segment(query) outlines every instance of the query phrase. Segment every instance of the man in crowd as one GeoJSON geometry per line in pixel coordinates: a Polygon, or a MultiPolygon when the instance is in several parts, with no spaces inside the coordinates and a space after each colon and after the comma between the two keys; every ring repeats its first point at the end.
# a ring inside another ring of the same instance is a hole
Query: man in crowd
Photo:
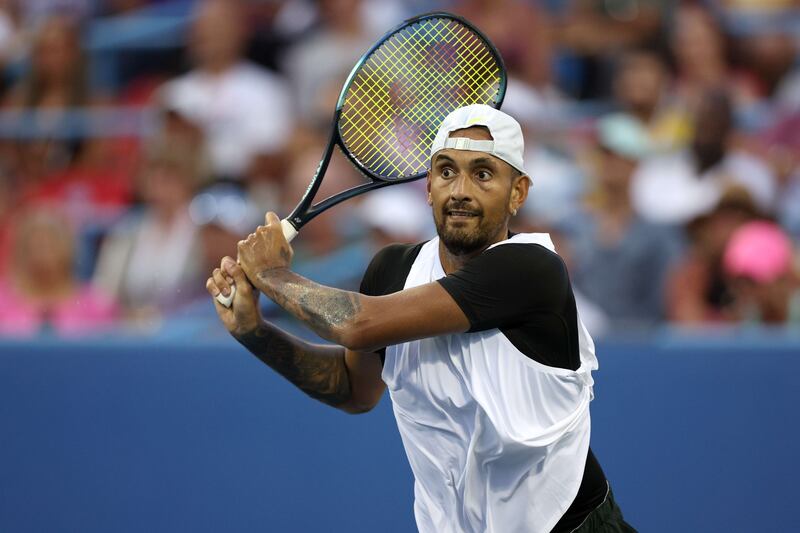
{"type": "Polygon", "coordinates": [[[284,147],[292,128],[291,104],[288,89],[280,78],[262,68],[243,59],[242,54],[246,36],[243,10],[237,0],[204,0],[198,4],[190,37],[190,53],[197,67],[188,73],[167,83],[161,90],[161,105],[170,111],[178,114],[201,127],[207,140],[214,172],[217,177],[240,179],[255,155],[275,153],[284,147]]]}

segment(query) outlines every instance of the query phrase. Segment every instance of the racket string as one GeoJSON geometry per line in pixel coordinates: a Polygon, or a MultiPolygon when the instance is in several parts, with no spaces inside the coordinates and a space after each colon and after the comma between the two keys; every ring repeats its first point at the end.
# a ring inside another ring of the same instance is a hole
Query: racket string
{"type": "MultiPolygon", "coordinates": [[[[400,62],[401,58],[396,58],[396,50],[391,50],[386,42],[386,46],[378,50],[375,55],[382,51],[383,52],[383,61],[375,68],[371,72],[364,68],[363,74],[367,77],[367,81],[373,82],[373,87],[382,87],[390,105],[392,97],[390,91],[385,88],[387,85],[391,85],[391,80],[380,79],[376,81],[372,74],[377,73],[386,72],[387,69],[383,68],[389,59],[394,59],[400,62]],[[386,52],[387,48],[391,53],[391,57],[386,52]]],[[[363,154],[363,162],[369,167],[371,167],[376,158],[384,154],[383,153],[380,146],[372,141],[369,135],[362,132],[362,142],[352,147],[352,151],[360,150],[367,143],[371,145],[371,151],[369,150],[363,154]]],[[[386,143],[390,144],[393,142],[385,136],[380,130],[373,128],[375,133],[386,143]]],[[[362,97],[356,92],[352,95],[361,103],[363,103],[362,97]]],[[[388,113],[391,109],[388,104],[384,104],[382,110],[388,113]]],[[[403,171],[394,164],[396,172],[402,175],[403,171]]],[[[375,101],[367,94],[371,104],[375,101]]],[[[406,161],[409,166],[413,163],[406,161]]],[[[363,122],[368,122],[366,117],[363,122]]],[[[378,121],[382,124],[386,121],[378,121]]],[[[363,87],[367,87],[366,83],[363,87]]]]}
{"type": "MultiPolygon", "coordinates": [[[[393,49],[389,47],[387,42],[387,46],[383,49],[384,55],[383,60],[373,72],[381,72],[381,70],[389,59],[402,60],[396,56],[398,53],[403,54],[400,50],[400,45],[399,45],[393,49]],[[388,49],[389,54],[385,53],[388,49]]],[[[364,154],[365,162],[370,166],[374,161],[377,158],[372,155],[379,156],[380,148],[376,143],[372,143],[372,150],[364,154]]],[[[408,105],[407,99],[403,100],[401,91],[400,95],[394,98],[400,100],[399,107],[405,110],[411,109],[413,114],[414,108],[408,105]]],[[[406,163],[406,166],[414,166],[415,162],[418,166],[420,161],[409,161],[407,157],[404,157],[402,161],[406,163]]],[[[407,142],[403,139],[396,136],[397,139],[403,147],[408,152],[409,147],[407,142]]],[[[418,38],[416,41],[417,45],[417,49],[411,51],[418,52],[427,52],[430,50],[422,50],[418,38]]],[[[415,75],[424,75],[425,73],[420,71],[420,69],[414,68],[412,63],[411,67],[415,70],[410,74],[415,75]]],[[[414,41],[408,38],[406,38],[404,42],[400,44],[407,45],[410,40],[413,47],[414,41]]],[[[396,171],[401,173],[404,171],[395,165],[393,165],[396,171]]],[[[390,140],[385,137],[387,136],[379,134],[386,143],[390,140]]],[[[369,80],[374,81],[372,73],[368,72],[369,80]]],[[[424,118],[419,116],[415,117],[411,116],[412,119],[417,118],[417,119],[424,118]]],[[[423,92],[423,96],[429,97],[426,99],[430,100],[430,95],[425,95],[423,92]]],[[[430,105],[431,101],[428,101],[423,103],[430,105]]],[[[363,99],[359,98],[359,100],[363,102],[363,99]]],[[[411,91],[406,91],[407,93],[411,93],[411,91]]],[[[413,93],[409,96],[413,97],[413,93]]],[[[388,98],[392,98],[390,94],[388,98]]],[[[358,146],[353,148],[358,149],[358,146]]],[[[417,37],[415,35],[411,37],[417,37]]]]}
{"type": "MultiPolygon", "coordinates": [[[[442,102],[442,94],[435,95],[429,91],[423,91],[418,93],[423,97],[423,106],[409,106],[407,101],[401,101],[399,105],[401,109],[412,113],[411,119],[424,120],[426,117],[419,115],[426,104],[429,108],[433,106],[441,107],[442,103],[446,104],[451,102],[442,102]],[[412,115],[417,112],[416,116],[412,115]]],[[[434,47],[423,48],[423,43],[421,39],[413,39],[413,37],[419,37],[419,34],[405,37],[407,38],[401,44],[412,47],[411,52],[419,53],[426,56],[433,48],[433,52],[441,56],[441,49],[438,50],[434,47]]],[[[427,156],[426,151],[417,150],[415,161],[409,161],[408,158],[402,158],[407,166],[415,166],[414,170],[418,170],[420,166],[425,167],[427,162],[427,156]]],[[[410,74],[424,78],[429,78],[428,73],[416,67],[412,63],[409,67],[413,70],[410,74]]],[[[400,45],[393,49],[389,47],[389,42],[386,47],[390,52],[393,59],[400,60],[397,56],[398,53],[403,54],[400,50],[400,45]]],[[[434,39],[444,37],[441,34],[441,29],[433,28],[437,34],[435,35],[430,35],[431,31],[429,26],[427,33],[424,37],[429,37],[434,39]]],[[[424,143],[425,148],[432,139],[432,128],[429,128],[429,133],[428,138],[418,140],[417,144],[424,143]]],[[[449,73],[458,72],[461,76],[462,81],[464,69],[449,69],[449,73]]],[[[365,161],[369,166],[374,160],[374,158],[370,159],[370,154],[365,154],[365,161]]],[[[453,34],[459,39],[463,33],[470,33],[464,28],[459,28],[462,30],[461,34],[457,33],[453,34]]],[[[436,82],[441,82],[441,79],[435,80],[425,79],[426,85],[436,82]]],[[[379,147],[373,144],[373,152],[379,151],[379,147]]],[[[475,59],[478,59],[472,50],[467,49],[475,59]]],[[[384,60],[380,66],[385,64],[387,57],[384,53],[384,60]]],[[[408,149],[407,145],[398,139],[403,146],[408,149]]],[[[461,44],[467,44],[462,38],[461,44]]],[[[485,66],[483,61],[480,66],[485,66]]],[[[382,134],[383,140],[387,140],[382,134]]],[[[444,44],[452,44],[446,42],[444,44]]],[[[394,166],[399,171],[401,170],[394,166]]],[[[408,155],[414,155],[413,153],[408,155]]],[[[412,91],[407,92],[412,93],[412,91]]]]}
{"type": "Polygon", "coordinates": [[[387,40],[366,59],[345,96],[340,132],[348,151],[370,170],[387,180],[419,174],[427,169],[428,149],[440,121],[455,108],[472,103],[493,103],[499,92],[501,80],[501,68],[485,43],[467,27],[451,19],[433,19],[405,28],[387,40]]]}

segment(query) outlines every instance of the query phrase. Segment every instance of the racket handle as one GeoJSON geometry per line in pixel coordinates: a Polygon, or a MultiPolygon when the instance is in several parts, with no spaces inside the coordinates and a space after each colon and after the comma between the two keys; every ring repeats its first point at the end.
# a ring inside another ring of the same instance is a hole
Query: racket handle
{"type": "Polygon", "coordinates": [[[284,236],[289,244],[295,238],[299,231],[286,219],[281,219],[281,226],[284,236]]]}
{"type": "MultiPolygon", "coordinates": [[[[297,229],[286,219],[280,221],[283,234],[287,241],[290,242],[295,238],[298,233],[297,229]]],[[[228,296],[224,296],[221,292],[216,296],[216,300],[222,305],[228,308],[231,307],[235,294],[236,288],[234,284],[231,284],[230,289],[230,293],[228,296]]]]}

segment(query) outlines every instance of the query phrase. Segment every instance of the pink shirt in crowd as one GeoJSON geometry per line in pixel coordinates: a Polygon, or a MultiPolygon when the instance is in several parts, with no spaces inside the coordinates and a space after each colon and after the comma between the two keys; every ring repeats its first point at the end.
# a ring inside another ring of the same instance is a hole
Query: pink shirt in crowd
{"type": "Polygon", "coordinates": [[[45,310],[40,304],[28,301],[12,286],[4,282],[0,282],[0,336],[27,337],[34,336],[47,327],[62,336],[75,336],[99,331],[110,327],[118,315],[118,308],[112,299],[89,285],[82,285],[73,296],[45,310]]]}

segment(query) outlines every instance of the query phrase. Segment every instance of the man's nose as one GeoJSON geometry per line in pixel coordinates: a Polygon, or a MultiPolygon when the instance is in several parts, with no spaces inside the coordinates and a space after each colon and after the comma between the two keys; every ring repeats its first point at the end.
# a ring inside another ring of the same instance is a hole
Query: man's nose
{"type": "Polygon", "coordinates": [[[452,183],[450,195],[453,200],[463,201],[471,199],[471,183],[467,176],[462,175],[455,178],[452,183]]]}

